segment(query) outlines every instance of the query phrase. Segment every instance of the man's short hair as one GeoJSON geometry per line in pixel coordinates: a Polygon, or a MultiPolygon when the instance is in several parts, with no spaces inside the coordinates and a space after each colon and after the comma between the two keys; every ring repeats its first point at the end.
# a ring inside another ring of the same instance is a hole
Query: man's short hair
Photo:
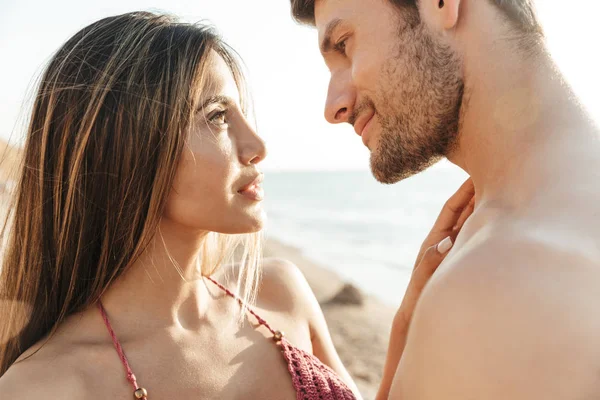
{"type": "MultiPolygon", "coordinates": [[[[523,33],[528,33],[542,35],[542,30],[537,18],[534,5],[534,0],[490,0],[494,5],[500,9],[510,22],[519,30],[523,33]]],[[[299,22],[304,24],[315,25],[315,20],[314,9],[316,0],[290,0],[291,2],[293,17],[299,22]]],[[[387,0],[400,9],[410,9],[416,12],[418,0],[387,0]]]]}

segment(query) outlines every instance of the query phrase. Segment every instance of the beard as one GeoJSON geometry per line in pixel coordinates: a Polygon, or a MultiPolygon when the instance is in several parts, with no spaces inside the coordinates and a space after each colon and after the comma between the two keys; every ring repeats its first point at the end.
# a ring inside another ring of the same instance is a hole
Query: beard
{"type": "Polygon", "coordinates": [[[461,60],[451,48],[433,37],[422,22],[403,27],[400,33],[398,45],[387,62],[382,65],[377,98],[365,102],[374,106],[375,114],[381,124],[381,131],[378,143],[371,153],[371,170],[375,178],[382,183],[392,184],[423,171],[453,151],[458,142],[460,118],[464,92],[464,82],[462,75],[461,60]]]}

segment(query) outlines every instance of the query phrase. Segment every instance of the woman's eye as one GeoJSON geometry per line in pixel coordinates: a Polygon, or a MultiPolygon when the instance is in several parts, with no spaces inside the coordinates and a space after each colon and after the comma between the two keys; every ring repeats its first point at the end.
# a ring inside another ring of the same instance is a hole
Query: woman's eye
{"type": "Polygon", "coordinates": [[[216,112],[209,116],[208,121],[209,119],[209,122],[215,125],[223,125],[228,123],[226,122],[228,122],[226,117],[227,111],[223,110],[224,111],[220,111],[216,112]]]}

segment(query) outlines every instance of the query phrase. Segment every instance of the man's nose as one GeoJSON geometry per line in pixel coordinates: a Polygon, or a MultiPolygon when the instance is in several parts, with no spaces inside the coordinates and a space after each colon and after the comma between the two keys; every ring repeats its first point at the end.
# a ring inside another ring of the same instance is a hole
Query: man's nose
{"type": "Polygon", "coordinates": [[[350,73],[346,76],[337,74],[339,75],[332,76],[329,85],[325,108],[325,118],[329,123],[334,124],[349,122],[349,118],[352,114],[354,105],[356,100],[356,90],[350,78],[350,73]]]}

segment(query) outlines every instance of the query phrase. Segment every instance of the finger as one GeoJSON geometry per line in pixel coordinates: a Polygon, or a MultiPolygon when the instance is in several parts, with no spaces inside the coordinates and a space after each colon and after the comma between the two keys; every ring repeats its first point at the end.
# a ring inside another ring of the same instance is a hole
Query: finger
{"type": "Polygon", "coordinates": [[[415,281],[424,281],[423,285],[435,271],[444,259],[453,246],[453,240],[450,236],[447,237],[436,245],[429,247],[425,252],[419,264],[414,272],[414,277],[415,281]]]}
{"type": "Polygon", "coordinates": [[[472,214],[474,210],[475,206],[475,197],[473,196],[468,204],[463,210],[454,227],[453,226],[453,230],[458,231],[460,230],[466,221],[472,214]]]}
{"type": "Polygon", "coordinates": [[[468,205],[470,200],[474,197],[475,191],[472,180],[470,178],[464,182],[458,190],[445,203],[434,225],[434,230],[450,230],[456,225],[463,211],[468,205]]]}
{"type": "Polygon", "coordinates": [[[410,316],[419,297],[425,286],[444,259],[453,245],[452,238],[448,237],[437,244],[427,249],[419,265],[414,270],[402,303],[401,308],[406,315],[410,316]]]}

